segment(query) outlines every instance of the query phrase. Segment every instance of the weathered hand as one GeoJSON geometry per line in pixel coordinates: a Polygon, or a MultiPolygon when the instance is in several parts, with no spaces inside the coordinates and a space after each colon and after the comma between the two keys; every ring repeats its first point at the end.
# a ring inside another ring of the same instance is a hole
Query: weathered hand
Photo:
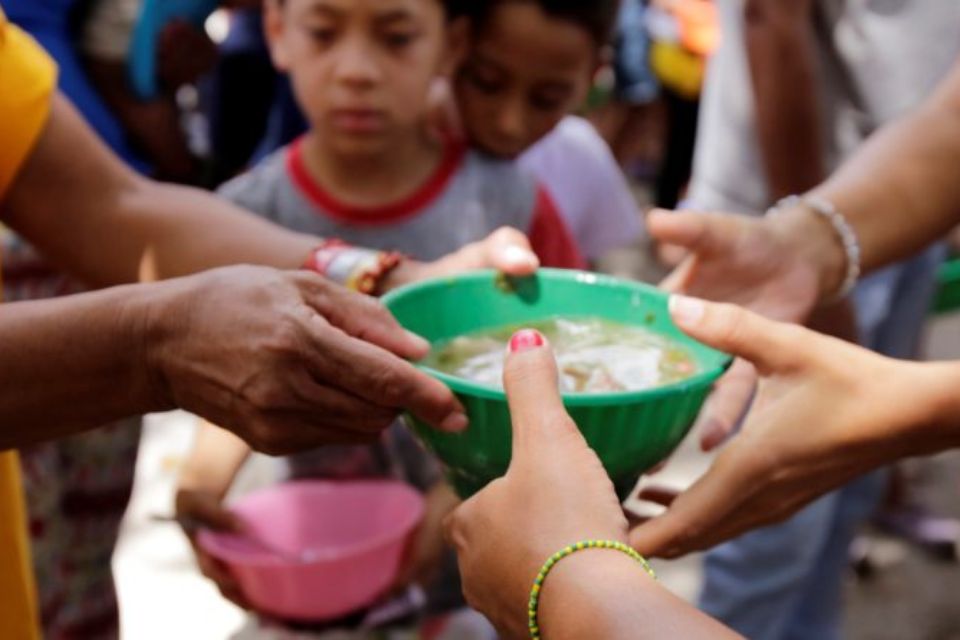
{"type": "Polygon", "coordinates": [[[234,432],[256,449],[279,455],[329,443],[374,442],[401,410],[409,410],[434,426],[448,431],[466,428],[467,418],[453,394],[442,384],[419,371],[403,358],[417,359],[427,354],[428,343],[402,329],[378,301],[349,291],[309,272],[282,272],[258,267],[231,267],[169,282],[153,300],[143,319],[146,357],[158,388],[172,406],[179,406],[234,432]]]}

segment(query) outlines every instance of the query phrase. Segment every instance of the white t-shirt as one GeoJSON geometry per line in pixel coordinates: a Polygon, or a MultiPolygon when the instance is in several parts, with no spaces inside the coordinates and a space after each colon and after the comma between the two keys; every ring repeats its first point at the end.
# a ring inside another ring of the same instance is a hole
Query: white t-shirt
{"type": "Polygon", "coordinates": [[[520,157],[518,161],[522,168],[534,174],[550,195],[585,257],[594,261],[611,250],[624,247],[636,241],[643,233],[642,214],[625,178],[608,145],[588,121],[578,116],[568,116],[561,121],[554,130],[520,157]]]}
{"type": "MultiPolygon", "coordinates": [[[[946,74],[960,53],[960,0],[817,0],[812,27],[818,42],[818,84],[824,128],[821,132],[827,169],[831,172],[872,132],[922,102],[946,74]]],[[[718,6],[724,38],[710,61],[701,102],[698,136],[689,200],[695,208],[759,214],[772,204],[764,173],[757,135],[750,74],[744,40],[743,16],[745,0],[719,0],[718,6]]]]}

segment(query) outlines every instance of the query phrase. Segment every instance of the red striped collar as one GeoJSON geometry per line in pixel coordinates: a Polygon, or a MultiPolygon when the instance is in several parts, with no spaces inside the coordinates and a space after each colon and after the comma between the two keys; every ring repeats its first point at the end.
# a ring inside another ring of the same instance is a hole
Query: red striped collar
{"type": "Polygon", "coordinates": [[[372,207],[357,206],[345,203],[335,197],[314,179],[307,168],[303,156],[303,138],[299,138],[290,145],[287,152],[286,164],[288,172],[293,183],[301,193],[326,215],[339,221],[356,225],[378,225],[398,222],[415,216],[426,208],[441,195],[461,165],[466,152],[465,145],[449,143],[445,145],[443,158],[434,172],[417,191],[400,201],[372,207]]]}

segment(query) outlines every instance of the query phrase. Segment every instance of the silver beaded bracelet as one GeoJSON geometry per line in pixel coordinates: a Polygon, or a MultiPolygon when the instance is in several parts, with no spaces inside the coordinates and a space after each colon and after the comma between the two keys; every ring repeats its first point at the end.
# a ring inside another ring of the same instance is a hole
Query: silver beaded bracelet
{"type": "Polygon", "coordinates": [[[821,197],[809,195],[804,197],[792,195],[778,201],[776,205],[767,211],[767,215],[772,216],[792,207],[804,206],[829,221],[841,241],[846,256],[846,273],[839,289],[825,300],[824,304],[834,304],[846,298],[852,291],[856,285],[861,274],[861,249],[856,233],[845,217],[840,213],[833,203],[821,197]]]}

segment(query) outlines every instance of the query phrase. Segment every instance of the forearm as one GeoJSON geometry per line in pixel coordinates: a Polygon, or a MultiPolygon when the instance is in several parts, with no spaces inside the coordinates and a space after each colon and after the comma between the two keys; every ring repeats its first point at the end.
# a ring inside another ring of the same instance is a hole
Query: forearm
{"type": "Polygon", "coordinates": [[[56,96],[49,122],[7,196],[2,213],[4,221],[63,267],[98,286],[178,276],[228,264],[248,263],[293,269],[302,263],[316,239],[286,230],[249,215],[205,192],[151,182],[133,174],[97,140],[66,100],[56,96]]]}
{"type": "Polygon", "coordinates": [[[141,181],[138,186],[128,190],[121,196],[124,200],[115,219],[92,221],[90,216],[84,218],[104,233],[119,220],[122,227],[132,230],[135,239],[130,245],[121,249],[120,270],[111,263],[103,274],[103,278],[132,277],[140,281],[176,277],[222,266],[238,264],[252,264],[287,269],[298,268],[303,264],[310,250],[318,244],[318,238],[288,231],[245,212],[210,194],[191,188],[141,181]]]}
{"type": "Polygon", "coordinates": [[[944,362],[900,362],[895,365],[906,368],[901,377],[905,382],[902,394],[914,394],[914,401],[908,403],[903,408],[904,415],[892,422],[895,432],[889,434],[889,440],[900,447],[898,458],[920,455],[928,455],[960,447],[960,361],[944,362]]]}
{"type": "Polygon", "coordinates": [[[229,432],[203,420],[199,420],[193,448],[180,475],[179,488],[183,490],[200,490],[214,495],[219,499],[223,499],[243,464],[249,456],[251,449],[243,440],[229,432]]]}
{"type": "Polygon", "coordinates": [[[172,408],[161,387],[152,378],[152,368],[144,352],[146,321],[155,298],[163,295],[164,284],[140,287],[122,287],[47,301],[15,303],[0,306],[0,400],[0,448],[10,448],[75,433],[122,417],[172,408]]]}
{"type": "Polygon", "coordinates": [[[672,639],[676,638],[707,639],[738,638],[736,634],[673,595],[649,577],[637,563],[625,555],[614,551],[595,550],[578,552],[560,562],[546,580],[540,602],[539,620],[543,637],[549,640],[600,638],[609,640],[672,639]]]}
{"type": "Polygon", "coordinates": [[[957,175],[960,164],[960,63],[928,102],[909,115],[885,128],[869,140],[853,158],[816,192],[835,204],[856,229],[861,244],[863,265],[869,271],[913,254],[942,236],[960,220],[960,180],[957,175]]]}
{"type": "Polygon", "coordinates": [[[825,175],[821,120],[816,79],[817,73],[816,44],[811,26],[811,8],[808,0],[747,0],[744,10],[745,42],[751,75],[759,144],[771,198],[777,200],[788,195],[803,192],[819,184],[825,175]]]}

